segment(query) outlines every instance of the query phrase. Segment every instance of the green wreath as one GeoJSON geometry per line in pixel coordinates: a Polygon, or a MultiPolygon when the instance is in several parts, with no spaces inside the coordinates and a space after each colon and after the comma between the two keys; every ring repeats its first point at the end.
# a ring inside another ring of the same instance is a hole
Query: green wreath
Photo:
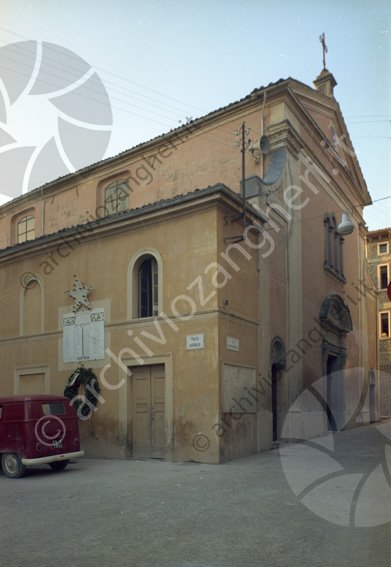
{"type": "Polygon", "coordinates": [[[92,369],[87,369],[83,367],[78,367],[70,377],[64,391],[64,396],[72,400],[72,403],[79,417],[82,416],[85,418],[89,417],[95,410],[98,400],[100,392],[100,387],[96,376],[92,369]],[[79,394],[79,390],[82,385],[85,394],[79,394]],[[82,395],[84,400],[75,398],[82,395]]]}

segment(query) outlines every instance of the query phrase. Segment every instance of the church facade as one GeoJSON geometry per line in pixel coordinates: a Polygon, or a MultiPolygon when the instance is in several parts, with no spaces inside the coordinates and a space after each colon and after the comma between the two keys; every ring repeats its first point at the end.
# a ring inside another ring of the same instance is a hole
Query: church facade
{"type": "Polygon", "coordinates": [[[1,289],[0,354],[3,371],[0,380],[1,395],[43,392],[61,394],[79,368],[92,368],[100,388],[89,387],[97,405],[81,423],[83,447],[88,455],[112,458],[160,458],[217,463],[267,450],[281,439],[307,438],[363,423],[379,416],[379,401],[376,342],[373,331],[377,316],[377,293],[369,284],[365,256],[366,229],[361,212],[371,201],[339,107],[333,96],[334,78],[324,69],[312,88],[290,78],[253,91],[247,97],[137,147],[52,182],[0,207],[0,267],[1,289]],[[343,235],[341,225],[343,212],[349,212],[349,230],[343,235]],[[372,397],[367,395],[372,380],[372,397]]]}

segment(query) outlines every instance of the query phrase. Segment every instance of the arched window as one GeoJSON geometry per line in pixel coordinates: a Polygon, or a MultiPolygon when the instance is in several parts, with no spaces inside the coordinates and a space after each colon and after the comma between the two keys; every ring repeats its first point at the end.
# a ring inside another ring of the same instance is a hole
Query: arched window
{"type": "Polygon", "coordinates": [[[20,219],[17,225],[17,242],[20,243],[24,242],[28,240],[31,240],[35,238],[35,217],[31,215],[27,215],[20,219]]]}
{"type": "Polygon", "coordinates": [[[326,213],[324,217],[324,239],[325,243],[324,256],[324,265],[325,269],[333,271],[336,274],[344,278],[343,269],[343,246],[344,238],[339,233],[337,227],[337,222],[334,214],[330,214],[326,213]]]}
{"type": "Polygon", "coordinates": [[[149,317],[157,317],[163,310],[163,263],[162,258],[158,251],[152,248],[145,248],[135,253],[128,266],[127,289],[127,318],[130,320],[149,317]]]}
{"type": "Polygon", "coordinates": [[[123,211],[127,210],[129,205],[129,185],[127,179],[121,179],[113,182],[105,188],[104,199],[104,203],[106,214],[110,215],[123,211]]]}
{"type": "Polygon", "coordinates": [[[157,314],[158,306],[158,267],[156,259],[153,257],[148,257],[141,262],[138,273],[138,316],[141,318],[146,317],[150,317],[157,314]]]}

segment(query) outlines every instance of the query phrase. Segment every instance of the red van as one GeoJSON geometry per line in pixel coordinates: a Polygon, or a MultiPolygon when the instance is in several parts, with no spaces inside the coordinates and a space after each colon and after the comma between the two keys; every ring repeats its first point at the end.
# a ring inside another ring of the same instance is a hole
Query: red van
{"type": "Polygon", "coordinates": [[[53,470],[63,470],[73,458],[81,457],[85,454],[80,448],[78,424],[76,413],[68,398],[62,396],[46,395],[18,395],[14,396],[0,397],[0,451],[2,468],[5,475],[11,478],[21,478],[25,472],[26,466],[33,465],[49,464],[53,470]]]}

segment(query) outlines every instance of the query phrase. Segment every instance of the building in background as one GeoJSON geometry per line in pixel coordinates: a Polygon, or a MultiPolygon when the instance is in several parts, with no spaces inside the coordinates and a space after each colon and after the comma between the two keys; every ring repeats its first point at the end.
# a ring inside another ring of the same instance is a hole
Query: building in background
{"type": "Polygon", "coordinates": [[[380,388],[381,396],[380,407],[381,417],[387,417],[391,416],[391,307],[391,301],[387,293],[388,287],[391,281],[391,228],[386,228],[381,230],[369,231],[367,238],[367,254],[369,267],[371,278],[378,290],[378,319],[376,333],[379,351],[380,388]]]}
{"type": "Polygon", "coordinates": [[[365,254],[366,230],[361,211],[371,201],[339,107],[333,95],[336,80],[325,68],[315,82],[316,90],[290,78],[255,90],[248,96],[144,144],[40,187],[0,208],[0,248],[1,316],[0,324],[1,394],[42,392],[60,394],[81,363],[95,370],[101,388],[95,413],[81,425],[85,451],[92,456],[122,458],[139,456],[217,463],[267,450],[282,438],[307,438],[379,418],[379,389],[376,347],[377,294],[369,279],[365,254]],[[344,220],[346,235],[338,229],[344,220]]]}

